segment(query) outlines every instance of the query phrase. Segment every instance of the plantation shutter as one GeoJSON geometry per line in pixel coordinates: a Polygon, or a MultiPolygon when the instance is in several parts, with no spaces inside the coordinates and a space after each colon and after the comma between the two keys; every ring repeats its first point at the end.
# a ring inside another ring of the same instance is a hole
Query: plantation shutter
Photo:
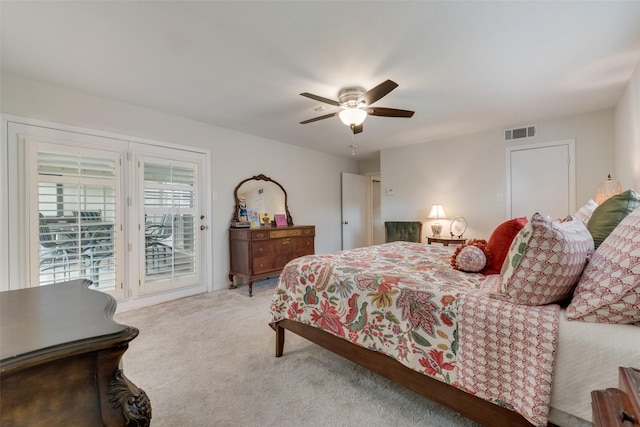
{"type": "Polygon", "coordinates": [[[192,282],[198,275],[198,246],[195,220],[197,213],[197,168],[195,163],[174,161],[146,157],[142,162],[143,166],[145,248],[144,263],[144,281],[143,292],[151,292],[171,287],[178,287],[192,282]]]}
{"type": "Polygon", "coordinates": [[[119,153],[74,148],[38,141],[36,154],[37,174],[36,180],[39,233],[38,269],[31,269],[32,273],[38,275],[35,281],[41,285],[79,278],[87,278],[93,281],[93,287],[114,293],[120,286],[116,259],[120,257],[120,221],[118,213],[120,158],[119,153]]]}

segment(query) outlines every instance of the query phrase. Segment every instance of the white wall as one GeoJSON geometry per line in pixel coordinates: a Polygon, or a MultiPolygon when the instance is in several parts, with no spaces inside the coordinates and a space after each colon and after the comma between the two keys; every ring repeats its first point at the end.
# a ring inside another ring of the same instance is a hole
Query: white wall
{"type": "MultiPolygon", "coordinates": [[[[487,239],[498,224],[506,219],[505,193],[506,189],[505,151],[506,145],[502,138],[502,129],[381,151],[382,205],[383,220],[423,220],[427,231],[430,220],[426,219],[431,205],[435,203],[443,204],[448,217],[464,216],[469,224],[464,237],[487,239]],[[395,196],[385,195],[388,188],[395,189],[395,196]]],[[[613,110],[597,112],[536,123],[538,135],[519,144],[575,139],[576,143],[577,179],[576,198],[577,208],[594,196],[598,182],[614,171],[613,134],[613,110]]],[[[448,231],[449,223],[445,222],[443,230],[448,231]]]]}
{"type": "Polygon", "coordinates": [[[630,187],[640,192],[640,63],[639,63],[625,89],[616,107],[615,114],[615,161],[616,179],[620,180],[624,191],[630,187]]]}
{"type": "MultiPolygon", "coordinates": [[[[2,113],[132,137],[207,149],[211,150],[211,190],[220,197],[212,203],[212,217],[209,223],[212,234],[212,254],[213,288],[223,288],[228,282],[228,228],[234,204],[233,190],[241,180],[262,173],[278,181],[287,191],[290,211],[295,224],[310,224],[316,226],[316,253],[325,253],[341,249],[341,226],[340,175],[343,171],[357,173],[356,160],[334,156],[249,135],[164,113],[83,93],[9,74],[3,72],[0,83],[2,88],[0,103],[2,113]]],[[[6,217],[6,188],[2,188],[0,209],[6,217]]],[[[6,158],[6,147],[2,147],[1,161],[13,161],[6,158]]],[[[9,218],[0,236],[6,235],[6,226],[10,227],[13,219],[9,218]]],[[[6,245],[0,251],[0,255],[8,252],[6,245]]],[[[0,179],[0,184],[6,186],[6,179],[0,179]]]]}

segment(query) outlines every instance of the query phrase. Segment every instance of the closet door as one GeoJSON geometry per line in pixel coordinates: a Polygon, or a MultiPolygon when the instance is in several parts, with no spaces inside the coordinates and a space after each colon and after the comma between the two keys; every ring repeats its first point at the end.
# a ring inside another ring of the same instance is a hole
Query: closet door
{"type": "Polygon", "coordinates": [[[201,173],[204,156],[187,151],[162,149],[166,156],[140,154],[136,156],[138,229],[137,240],[139,295],[147,294],[193,286],[201,286],[205,266],[202,262],[204,243],[203,233],[206,229],[206,219],[201,206],[203,198],[201,191],[201,173]]]}
{"type": "Polygon", "coordinates": [[[507,148],[507,182],[508,186],[507,199],[507,218],[525,216],[529,218],[536,212],[552,218],[563,218],[575,211],[575,195],[574,140],[569,140],[555,142],[517,146],[507,148]]]}

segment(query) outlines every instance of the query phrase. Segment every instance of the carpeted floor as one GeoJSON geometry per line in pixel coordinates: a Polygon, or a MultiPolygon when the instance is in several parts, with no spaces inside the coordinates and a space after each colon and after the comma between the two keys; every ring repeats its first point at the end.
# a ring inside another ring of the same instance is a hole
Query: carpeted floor
{"type": "Polygon", "coordinates": [[[125,374],[149,395],[153,410],[152,426],[190,427],[194,426],[387,426],[470,427],[476,424],[287,331],[284,357],[274,358],[275,345],[274,332],[268,325],[270,300],[275,287],[274,279],[254,283],[254,296],[250,299],[246,285],[234,290],[223,290],[119,314],[114,319],[120,323],[137,327],[141,333],[131,344],[123,359],[125,374]]]}

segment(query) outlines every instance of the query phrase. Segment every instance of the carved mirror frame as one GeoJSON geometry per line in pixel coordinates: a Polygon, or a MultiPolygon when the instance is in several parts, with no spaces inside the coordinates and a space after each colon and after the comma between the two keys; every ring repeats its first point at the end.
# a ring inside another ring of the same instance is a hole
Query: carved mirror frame
{"type": "Polygon", "coordinates": [[[235,207],[233,212],[232,221],[239,221],[239,214],[240,204],[238,196],[238,191],[243,184],[251,180],[271,182],[278,186],[282,191],[284,195],[284,207],[288,226],[293,226],[293,221],[288,206],[288,199],[287,192],[281,184],[267,176],[261,174],[246,179],[242,181],[235,187],[234,192],[235,207]]]}

